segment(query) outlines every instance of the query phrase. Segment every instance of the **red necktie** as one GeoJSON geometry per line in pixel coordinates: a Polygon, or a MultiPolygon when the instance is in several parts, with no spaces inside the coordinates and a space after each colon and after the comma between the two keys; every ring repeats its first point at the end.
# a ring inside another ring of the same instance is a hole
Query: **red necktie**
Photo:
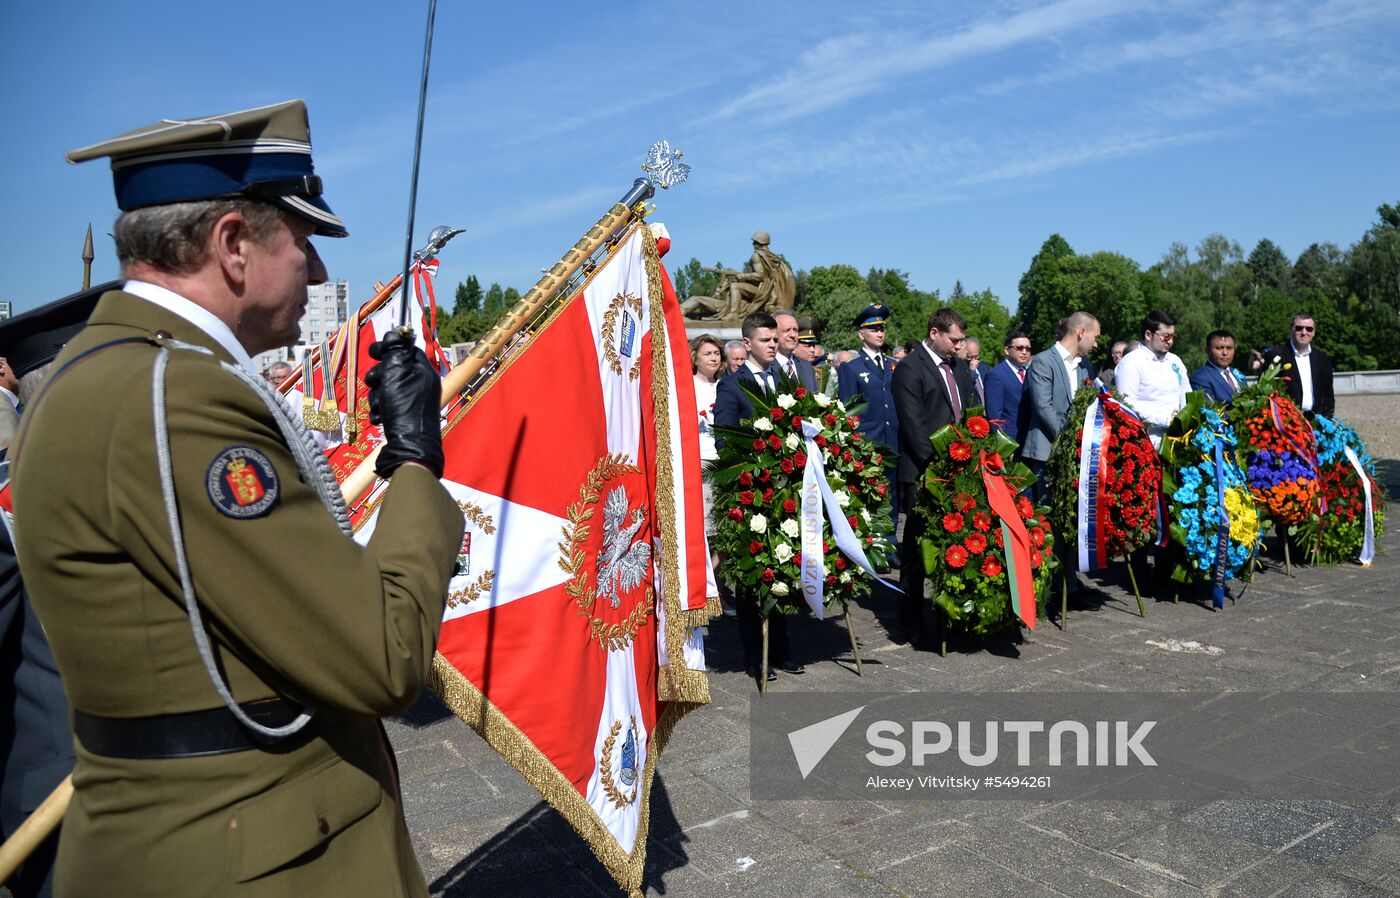
{"type": "Polygon", "coordinates": [[[942,362],[940,366],[948,389],[952,408],[954,421],[960,421],[962,413],[961,400],[951,367],[948,362],[942,362]]]}
{"type": "Polygon", "coordinates": [[[1025,369],[1017,368],[1017,372],[1020,382],[1024,385],[1026,374],[1025,369]]]}

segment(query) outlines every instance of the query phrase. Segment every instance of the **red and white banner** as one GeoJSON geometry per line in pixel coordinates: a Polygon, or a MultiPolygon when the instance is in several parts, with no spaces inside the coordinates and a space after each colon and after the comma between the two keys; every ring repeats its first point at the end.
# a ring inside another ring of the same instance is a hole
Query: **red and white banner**
{"type": "MultiPolygon", "coordinates": [[[[435,659],[436,688],[450,708],[486,738],[578,830],[620,884],[635,892],[641,888],[649,794],[658,755],[678,717],[709,700],[699,621],[714,590],[705,537],[693,381],[680,306],[660,264],[655,233],[637,225],[576,295],[562,302],[547,322],[444,427],[445,484],[464,511],[466,530],[435,659]]],[[[378,493],[372,493],[357,521],[357,539],[369,538],[378,493]]]]}
{"type": "MultiPolygon", "coordinates": [[[[368,391],[363,380],[365,372],[375,363],[368,353],[370,345],[399,324],[404,294],[402,288],[398,288],[351,332],[361,312],[352,312],[347,323],[324,345],[329,351],[329,364],[322,361],[321,346],[307,348],[311,363],[297,366],[292,376],[280,386],[295,415],[303,414],[305,370],[310,369],[312,406],[318,410],[325,395],[325,371],[330,370],[335,409],[321,427],[312,426],[311,431],[325,452],[338,480],[342,481],[383,442],[381,429],[369,421],[368,391]],[[347,401],[349,381],[355,384],[353,405],[347,401]]],[[[415,343],[425,351],[444,374],[450,366],[436,338],[437,309],[433,287],[439,263],[436,258],[412,265],[411,276],[420,314],[407,319],[415,328],[415,343]]]]}

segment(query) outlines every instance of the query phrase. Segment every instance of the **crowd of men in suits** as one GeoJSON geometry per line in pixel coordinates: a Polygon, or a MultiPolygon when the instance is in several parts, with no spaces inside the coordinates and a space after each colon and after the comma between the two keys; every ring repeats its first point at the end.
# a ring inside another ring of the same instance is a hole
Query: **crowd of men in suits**
{"type": "MultiPolygon", "coordinates": [[[[912,512],[917,496],[916,484],[933,455],[930,437],[942,427],[964,420],[967,409],[981,405],[989,422],[1021,445],[1016,457],[1039,476],[1079,388],[1095,380],[1112,387],[1142,419],[1155,446],[1191,391],[1204,390],[1213,402],[1227,405],[1248,380],[1235,365],[1236,338],[1226,330],[1211,331],[1206,340],[1208,363],[1191,372],[1174,352],[1176,323],[1169,313],[1154,310],[1144,318],[1137,339],[1111,344],[1112,364],[1097,372],[1089,359],[1102,337],[1100,322],[1088,311],[1076,311],[1059,322],[1054,344],[1037,353],[1027,333],[1015,329],[1004,338],[1002,360],[983,365],[980,344],[966,335],[966,321],[951,307],[940,308],[929,318],[926,338],[891,353],[885,342],[890,308],[877,304],[865,308],[853,321],[860,343],[825,380],[813,366],[817,344],[814,328],[791,312],[753,314],[742,322],[742,339],[726,345],[727,368],[719,382],[710,421],[733,427],[754,413],[741,384],[755,384],[772,393],[781,371],[811,390],[824,389],[849,405],[864,403],[860,429],[867,439],[895,449],[899,458],[888,478],[896,534],[901,513],[905,519],[894,557],[900,572],[902,639],[921,649],[934,646],[923,598],[925,576],[919,544],[925,522],[912,512]]],[[[1311,346],[1317,330],[1315,316],[1304,312],[1293,317],[1290,337],[1282,346],[1252,353],[1251,369],[1281,363],[1286,391],[1303,410],[1331,417],[1335,410],[1332,366],[1327,354],[1311,346]]],[[[753,597],[734,596],[749,674],[758,675],[761,620],[753,597]]],[[[794,674],[803,669],[791,659],[782,615],[770,620],[770,664],[794,674]]],[[[1041,498],[1043,488],[1039,478],[1030,490],[1033,499],[1041,498]]]]}

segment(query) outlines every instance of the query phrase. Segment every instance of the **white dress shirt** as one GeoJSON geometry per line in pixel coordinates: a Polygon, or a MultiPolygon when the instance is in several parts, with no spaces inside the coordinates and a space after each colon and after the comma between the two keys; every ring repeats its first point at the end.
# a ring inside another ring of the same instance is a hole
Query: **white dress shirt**
{"type": "Polygon", "coordinates": [[[11,404],[14,408],[18,409],[19,405],[19,399],[17,395],[6,387],[0,387],[0,394],[3,394],[4,398],[8,399],[11,404]]]}
{"type": "Polygon", "coordinates": [[[1116,369],[1115,378],[1118,389],[1123,398],[1148,426],[1148,431],[1154,445],[1160,447],[1161,438],[1170,422],[1185,403],[1189,385],[1189,379],[1183,363],[1174,353],[1167,352],[1160,358],[1146,346],[1142,346],[1123,357],[1116,369]]]}
{"type": "Polygon", "coordinates": [[[745,366],[753,373],[761,388],[767,393],[772,393],[776,387],[776,382],[770,370],[758,365],[751,359],[746,359],[745,366]]]}
{"type": "Polygon", "coordinates": [[[1310,361],[1311,348],[1299,349],[1295,343],[1292,347],[1295,357],[1295,367],[1301,386],[1302,407],[1303,411],[1311,411],[1314,403],[1313,382],[1310,361]]]}
{"type": "Polygon", "coordinates": [[[209,311],[190,300],[163,287],[137,280],[128,280],[123,287],[124,291],[154,304],[182,318],[212,338],[231,355],[236,362],[253,374],[258,374],[251,357],[226,324],[209,311]]]}
{"type": "Polygon", "coordinates": [[[1053,344],[1062,361],[1070,384],[1070,391],[1071,398],[1081,388],[1079,373],[1079,357],[1070,353],[1061,343],[1057,342],[1053,344]]]}
{"type": "Polygon", "coordinates": [[[699,375],[693,375],[699,424],[700,450],[702,462],[716,460],[718,456],[712,428],[715,402],[717,393],[717,382],[712,382],[699,375]]]}

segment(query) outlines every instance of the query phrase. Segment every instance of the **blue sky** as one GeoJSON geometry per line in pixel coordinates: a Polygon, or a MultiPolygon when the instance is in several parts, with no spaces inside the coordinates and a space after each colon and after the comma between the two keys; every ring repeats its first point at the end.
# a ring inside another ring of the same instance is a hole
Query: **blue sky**
{"type": "MultiPolygon", "coordinates": [[[[470,274],[525,290],[631,184],[647,145],[663,136],[685,151],[693,179],[656,200],[675,241],[671,261],[742,262],[759,227],[797,268],[836,263],[905,269],[919,289],[989,288],[1014,308],[1017,280],[1046,236],[1059,231],[1078,251],[1115,250],[1149,266],[1176,240],[1191,245],[1216,230],[1249,248],[1267,236],[1293,257],[1314,240],[1349,245],[1371,224],[1377,204],[1400,200],[1395,174],[1400,130],[1400,4],[1357,0],[1294,2],[1080,0],[966,3],[470,4],[443,0],[438,10],[415,244],[437,223],[468,228],[442,256],[441,280],[450,286],[470,274]]],[[[12,130],[1,144],[0,295],[22,310],[77,288],[83,230],[92,221],[98,249],[94,281],[118,274],[107,233],[116,214],[107,164],[67,165],[62,153],[155,120],[236,110],[299,96],[308,101],[318,173],[352,237],[318,243],[333,277],[349,279],[359,300],[401,265],[425,3],[282,3],[2,4],[0,19],[0,111],[12,130]]]]}

